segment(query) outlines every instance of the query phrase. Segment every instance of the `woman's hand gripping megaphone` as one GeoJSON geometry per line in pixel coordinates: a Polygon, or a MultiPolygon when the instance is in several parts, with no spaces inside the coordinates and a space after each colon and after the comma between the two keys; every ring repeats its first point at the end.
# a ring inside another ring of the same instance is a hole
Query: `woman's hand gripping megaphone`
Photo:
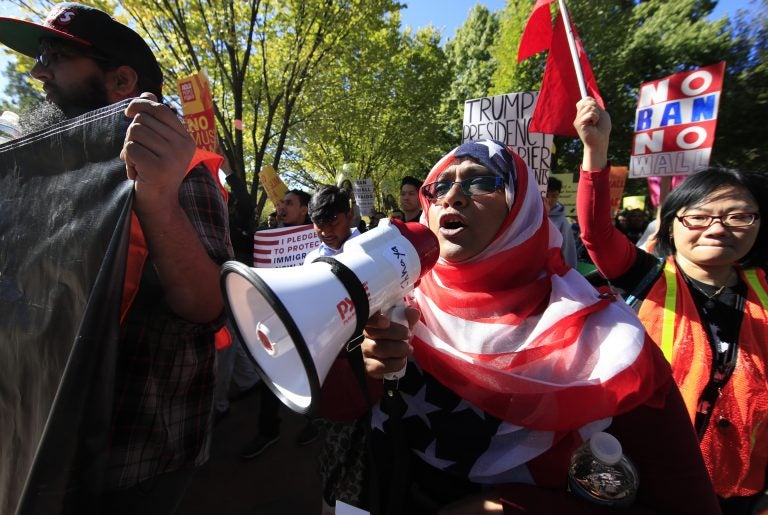
{"type": "Polygon", "coordinates": [[[377,379],[396,380],[404,375],[408,358],[413,350],[410,344],[411,330],[419,319],[421,313],[413,307],[406,307],[404,303],[398,303],[384,313],[378,313],[370,317],[363,332],[364,339],[361,345],[366,371],[369,376],[377,379]]]}

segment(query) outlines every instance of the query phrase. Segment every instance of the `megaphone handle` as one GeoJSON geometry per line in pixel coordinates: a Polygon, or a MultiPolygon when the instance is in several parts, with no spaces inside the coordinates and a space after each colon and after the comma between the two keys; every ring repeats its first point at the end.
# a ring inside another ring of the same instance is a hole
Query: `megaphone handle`
{"type": "MultiPolygon", "coordinates": [[[[400,301],[388,310],[385,314],[390,320],[393,323],[397,323],[408,327],[408,321],[405,312],[405,302],[400,301]]],[[[397,381],[405,375],[407,365],[395,372],[384,375],[384,381],[397,381]]]]}

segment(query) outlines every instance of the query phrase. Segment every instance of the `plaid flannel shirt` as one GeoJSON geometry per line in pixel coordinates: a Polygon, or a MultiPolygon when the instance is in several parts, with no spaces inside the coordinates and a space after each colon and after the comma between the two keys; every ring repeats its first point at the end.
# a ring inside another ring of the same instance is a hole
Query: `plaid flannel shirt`
{"type": "MultiPolygon", "coordinates": [[[[116,382],[108,465],[105,485],[107,489],[126,488],[163,473],[201,465],[207,461],[209,452],[213,396],[215,381],[215,357],[214,334],[225,323],[225,314],[209,324],[194,324],[177,317],[165,302],[162,288],[151,261],[151,255],[144,268],[138,294],[121,329],[116,372],[116,382]]],[[[209,255],[219,265],[233,256],[228,230],[227,208],[211,174],[199,165],[187,175],[181,186],[179,196],[181,205],[194,227],[209,255]]]]}

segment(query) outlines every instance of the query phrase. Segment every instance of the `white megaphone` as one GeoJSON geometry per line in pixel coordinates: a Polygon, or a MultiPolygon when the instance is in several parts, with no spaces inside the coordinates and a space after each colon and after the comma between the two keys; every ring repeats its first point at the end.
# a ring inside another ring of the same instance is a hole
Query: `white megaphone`
{"type": "Polygon", "coordinates": [[[420,224],[384,220],[375,228],[347,242],[342,253],[332,258],[322,257],[302,267],[284,268],[252,268],[233,260],[223,264],[221,281],[229,317],[240,339],[245,345],[264,381],[282,402],[296,413],[308,414],[316,409],[320,396],[320,389],[334,360],[349,339],[360,333],[370,315],[387,310],[401,302],[412,289],[419,278],[433,267],[439,255],[439,242],[428,228],[420,224]]]}

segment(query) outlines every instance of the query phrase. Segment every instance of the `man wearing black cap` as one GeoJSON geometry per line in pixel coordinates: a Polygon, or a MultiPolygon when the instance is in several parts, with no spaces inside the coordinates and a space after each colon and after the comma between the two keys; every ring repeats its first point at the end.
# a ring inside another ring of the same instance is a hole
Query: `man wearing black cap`
{"type": "Polygon", "coordinates": [[[223,300],[218,280],[219,265],[231,257],[225,205],[211,173],[202,164],[189,169],[196,151],[194,142],[173,112],[161,102],[162,73],[151,51],[140,36],[102,11],[74,3],[57,4],[42,24],[0,17],[0,42],[21,53],[37,59],[30,73],[43,83],[48,108],[58,108],[66,119],[124,99],[140,96],[129,104],[125,114],[133,120],[128,128],[120,158],[124,160],[128,178],[134,180],[134,212],[140,223],[149,257],[144,264],[133,303],[122,321],[104,490],[100,505],[100,513],[174,513],[193,471],[208,459],[214,383],[214,334],[224,323],[223,300]]]}

